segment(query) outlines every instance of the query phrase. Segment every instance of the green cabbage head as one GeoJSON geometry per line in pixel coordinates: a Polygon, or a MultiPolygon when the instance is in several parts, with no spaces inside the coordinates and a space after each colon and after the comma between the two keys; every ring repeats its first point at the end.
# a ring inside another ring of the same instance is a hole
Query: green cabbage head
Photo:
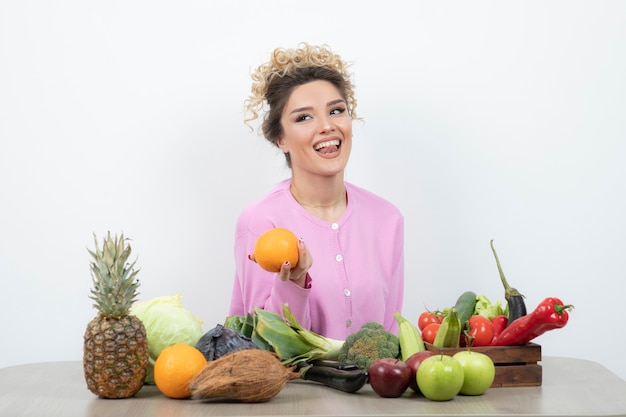
{"type": "Polygon", "coordinates": [[[164,348],[177,343],[184,343],[194,346],[203,335],[202,322],[188,310],[184,308],[181,302],[182,295],[178,294],[174,296],[163,296],[136,303],[131,309],[131,313],[140,319],[144,325],[147,334],[149,353],[149,366],[145,382],[149,384],[154,384],[154,378],[153,369],[156,359],[164,348]]]}

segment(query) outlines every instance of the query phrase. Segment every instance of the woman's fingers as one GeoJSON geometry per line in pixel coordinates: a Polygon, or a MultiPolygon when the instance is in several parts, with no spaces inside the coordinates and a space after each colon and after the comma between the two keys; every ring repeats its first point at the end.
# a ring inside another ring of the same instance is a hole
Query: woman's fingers
{"type": "Polygon", "coordinates": [[[279,272],[279,276],[282,281],[286,281],[290,279],[291,279],[291,272],[292,274],[291,266],[290,262],[287,261],[282,264],[279,272]]]}
{"type": "MultiPolygon", "coordinates": [[[[281,268],[279,272],[279,276],[282,281],[292,280],[298,284],[304,286],[306,275],[312,265],[313,260],[303,241],[299,240],[298,246],[299,258],[297,265],[292,269],[292,265],[287,261],[281,265],[281,268]]],[[[248,259],[256,263],[256,260],[253,253],[248,255],[248,259]]]]}

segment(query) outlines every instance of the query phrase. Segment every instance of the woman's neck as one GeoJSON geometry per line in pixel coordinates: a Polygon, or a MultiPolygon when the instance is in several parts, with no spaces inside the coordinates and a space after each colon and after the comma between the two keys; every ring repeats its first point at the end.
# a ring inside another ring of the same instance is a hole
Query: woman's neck
{"type": "Polygon", "coordinates": [[[297,177],[292,177],[290,187],[290,191],[295,200],[304,208],[316,217],[329,222],[333,222],[339,219],[344,212],[347,206],[347,197],[345,185],[342,177],[324,178],[318,178],[313,181],[299,181],[297,177]]]}

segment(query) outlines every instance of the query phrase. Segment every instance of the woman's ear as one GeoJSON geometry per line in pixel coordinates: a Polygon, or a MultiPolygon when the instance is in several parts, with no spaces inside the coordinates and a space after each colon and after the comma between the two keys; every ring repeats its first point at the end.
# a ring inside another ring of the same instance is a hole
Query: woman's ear
{"type": "Polygon", "coordinates": [[[276,142],[277,146],[284,152],[282,153],[289,153],[289,149],[284,140],[282,136],[278,138],[276,142]]]}

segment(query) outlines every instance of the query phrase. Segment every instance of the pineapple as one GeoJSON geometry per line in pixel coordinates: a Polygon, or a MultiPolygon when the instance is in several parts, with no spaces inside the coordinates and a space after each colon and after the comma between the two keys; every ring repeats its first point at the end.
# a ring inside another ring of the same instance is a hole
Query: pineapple
{"type": "Polygon", "coordinates": [[[94,234],[95,251],[88,250],[93,259],[90,265],[93,282],[90,298],[95,301],[94,308],[98,309],[98,314],[87,326],[84,337],[83,365],[85,380],[90,391],[103,398],[128,398],[137,393],[143,386],[147,371],[149,356],[146,332],[144,325],[137,317],[128,312],[136,300],[139,283],[135,278],[138,271],[134,270],[135,261],[131,264],[127,263],[131,250],[130,244],[125,246],[124,236],[112,238],[110,232],[103,242],[102,249],[98,249],[98,240],[94,234]]]}

